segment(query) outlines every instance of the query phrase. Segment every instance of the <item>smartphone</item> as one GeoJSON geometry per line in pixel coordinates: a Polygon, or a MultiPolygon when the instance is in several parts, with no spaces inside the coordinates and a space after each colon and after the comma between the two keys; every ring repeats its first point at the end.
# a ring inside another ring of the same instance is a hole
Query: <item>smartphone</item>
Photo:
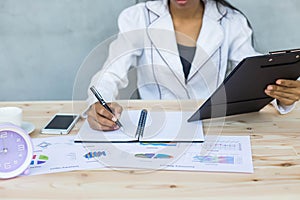
{"type": "Polygon", "coordinates": [[[69,133],[78,120],[79,119],[79,115],[77,114],[57,113],[52,118],[45,126],[41,131],[42,134],[57,134],[64,135],[69,133]]]}

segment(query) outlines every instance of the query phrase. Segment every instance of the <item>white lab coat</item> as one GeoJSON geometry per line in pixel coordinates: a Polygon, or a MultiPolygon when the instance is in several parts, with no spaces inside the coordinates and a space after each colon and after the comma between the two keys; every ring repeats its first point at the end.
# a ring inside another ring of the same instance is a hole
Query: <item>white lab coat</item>
{"type": "MultiPolygon", "coordinates": [[[[217,8],[215,1],[209,0],[204,0],[205,8],[201,31],[198,37],[196,50],[194,58],[188,78],[185,80],[181,62],[178,53],[175,34],[171,16],[168,9],[167,0],[149,1],[145,3],[140,3],[124,10],[120,15],[118,20],[119,32],[117,39],[111,43],[109,51],[109,56],[102,69],[93,77],[90,85],[94,85],[100,92],[106,101],[114,101],[118,95],[118,90],[127,86],[128,82],[127,73],[131,66],[135,66],[137,70],[137,85],[141,99],[207,99],[223,81],[227,73],[231,71],[231,66],[234,66],[245,57],[259,54],[252,48],[252,31],[248,26],[246,18],[238,12],[223,6],[217,8]]],[[[97,101],[90,91],[88,101],[89,105],[97,101]]]]}

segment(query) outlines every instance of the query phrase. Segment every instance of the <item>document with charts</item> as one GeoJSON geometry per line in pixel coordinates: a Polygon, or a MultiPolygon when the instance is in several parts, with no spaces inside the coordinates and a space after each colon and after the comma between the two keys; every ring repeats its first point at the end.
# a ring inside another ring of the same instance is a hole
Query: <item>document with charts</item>
{"type": "Polygon", "coordinates": [[[39,138],[33,138],[34,154],[30,167],[31,171],[30,175],[53,173],[77,170],[85,170],[96,169],[101,170],[131,168],[139,170],[166,170],[189,171],[229,172],[248,173],[253,173],[253,167],[250,140],[250,136],[214,136],[210,135],[205,138],[205,143],[177,143],[173,142],[163,143],[151,143],[147,142],[131,143],[86,143],[74,144],[74,136],[70,136],[39,138]]]}
{"type": "Polygon", "coordinates": [[[99,145],[108,152],[108,155],[99,159],[105,166],[116,168],[128,168],[152,170],[165,170],[188,171],[228,172],[241,173],[253,173],[253,168],[250,138],[249,136],[218,136],[210,135],[205,137],[205,142],[201,143],[151,143],[147,142],[135,143],[126,143],[94,144],[95,147],[99,145]]]}
{"type": "Polygon", "coordinates": [[[210,135],[205,137],[205,143],[193,143],[188,149],[177,161],[172,164],[169,164],[164,167],[169,170],[205,171],[218,172],[230,172],[249,173],[253,173],[252,153],[251,148],[250,136],[216,136],[210,135]]]}
{"type": "Polygon", "coordinates": [[[74,144],[74,136],[70,135],[71,136],[57,136],[53,137],[33,138],[32,141],[34,149],[33,156],[30,166],[30,175],[34,175],[43,174],[63,172],[77,170],[95,169],[105,168],[105,166],[98,162],[97,158],[106,156],[106,151],[99,147],[99,149],[95,148],[91,152],[87,149],[81,144],[74,144]]]}
{"type": "Polygon", "coordinates": [[[119,121],[122,123],[123,127],[118,130],[112,131],[98,131],[91,129],[87,121],[85,121],[74,141],[76,142],[109,143],[114,142],[118,143],[123,142],[204,142],[203,130],[201,121],[193,122],[187,122],[187,119],[191,116],[192,112],[161,111],[129,110],[123,112],[119,121]]]}

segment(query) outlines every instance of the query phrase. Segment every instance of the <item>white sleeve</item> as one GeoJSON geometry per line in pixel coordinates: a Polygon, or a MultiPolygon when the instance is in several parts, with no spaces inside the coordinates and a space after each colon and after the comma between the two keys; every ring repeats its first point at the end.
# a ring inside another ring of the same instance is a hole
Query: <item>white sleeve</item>
{"type": "MultiPolygon", "coordinates": [[[[90,84],[89,88],[94,85],[103,97],[107,102],[113,101],[117,98],[119,89],[124,88],[128,85],[128,70],[136,61],[137,56],[141,55],[143,50],[143,41],[141,33],[139,29],[139,24],[140,22],[136,20],[139,16],[136,15],[137,11],[134,7],[124,10],[120,15],[118,19],[119,34],[118,34],[116,39],[110,44],[109,50],[108,57],[101,70],[96,73],[93,77],[90,84]]],[[[87,101],[89,106],[97,101],[92,92],[88,91],[88,97],[87,101]]]]}
{"type": "Polygon", "coordinates": [[[232,34],[232,39],[229,51],[229,60],[233,65],[234,67],[241,61],[245,58],[248,57],[252,56],[261,55],[261,53],[258,53],[254,48],[252,42],[252,37],[253,33],[251,28],[249,26],[247,20],[243,15],[236,11],[234,11],[232,23],[233,24],[231,28],[235,27],[235,30],[230,30],[233,32],[229,32],[232,34]],[[238,29],[236,28],[239,27],[238,29]]]}
{"type": "Polygon", "coordinates": [[[288,106],[281,105],[275,98],[271,103],[277,110],[280,114],[286,114],[292,111],[295,107],[296,103],[293,104],[288,106]]]}

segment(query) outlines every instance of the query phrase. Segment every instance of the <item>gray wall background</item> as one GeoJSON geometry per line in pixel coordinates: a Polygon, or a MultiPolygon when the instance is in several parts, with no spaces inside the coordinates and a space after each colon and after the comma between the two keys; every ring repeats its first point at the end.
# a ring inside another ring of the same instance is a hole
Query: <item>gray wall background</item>
{"type": "MultiPolygon", "coordinates": [[[[139,2],[135,0],[115,0],[111,1],[97,0],[0,0],[0,101],[61,100],[70,100],[74,98],[85,98],[87,85],[96,67],[100,67],[106,56],[106,48],[111,40],[111,36],[117,34],[117,17],[124,8],[139,2]],[[84,63],[85,57],[100,43],[104,47],[89,54],[96,58],[84,63]],[[80,67],[82,63],[89,64],[95,68],[84,70],[80,67]],[[73,93],[74,84],[75,88],[73,93]]],[[[300,0],[229,0],[233,4],[246,14],[254,29],[256,49],[264,54],[269,51],[300,47],[300,26],[298,21],[300,17],[300,0]]]]}
{"type": "Polygon", "coordinates": [[[65,100],[72,99],[73,86],[77,71],[84,59],[95,46],[117,32],[117,17],[124,8],[136,3],[136,0],[115,0],[111,1],[101,0],[0,0],[0,100],[5,101],[9,100],[13,101],[24,100],[65,100]]]}

